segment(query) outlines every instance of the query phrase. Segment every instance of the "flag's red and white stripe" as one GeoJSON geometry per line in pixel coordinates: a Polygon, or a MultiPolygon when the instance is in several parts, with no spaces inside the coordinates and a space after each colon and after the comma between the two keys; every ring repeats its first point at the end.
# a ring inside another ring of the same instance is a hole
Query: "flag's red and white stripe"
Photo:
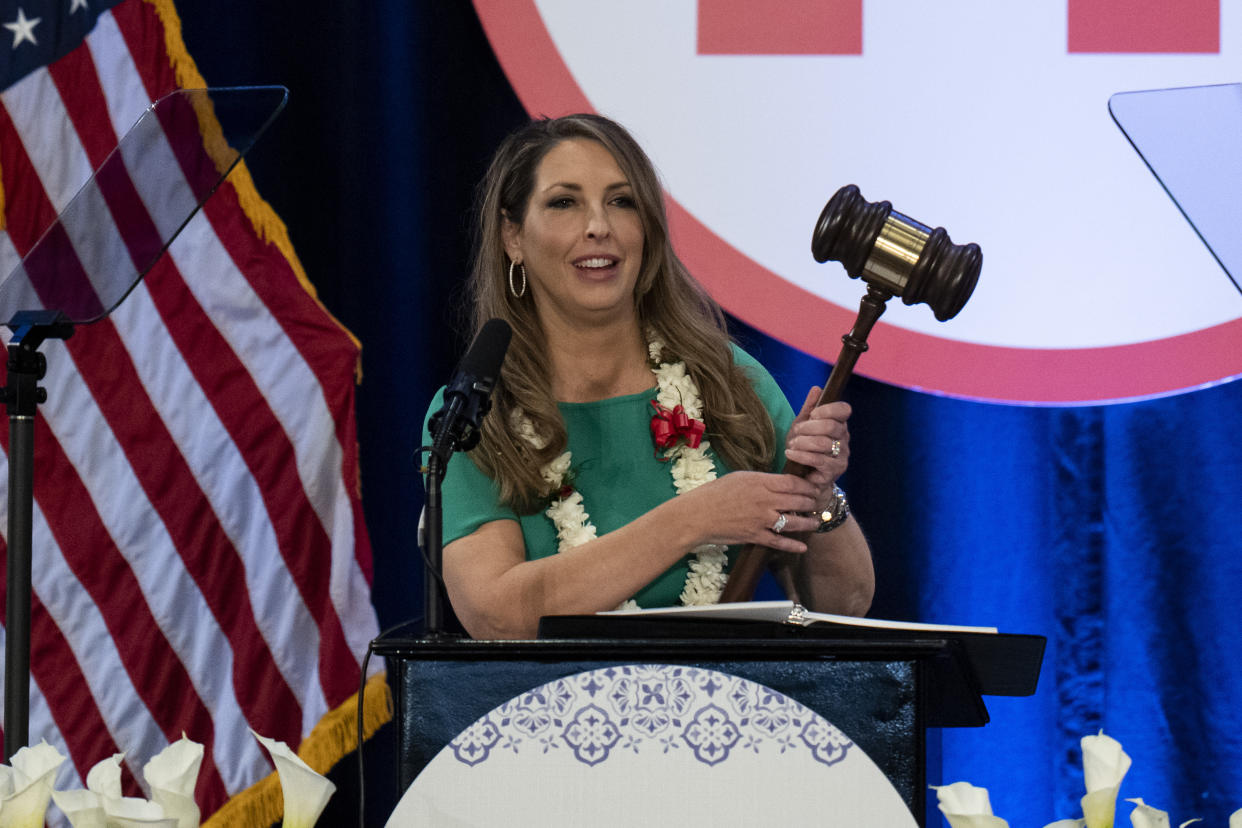
{"type": "MultiPolygon", "coordinates": [[[[183,732],[208,747],[197,796],[206,814],[271,770],[246,727],[295,745],[359,687],[361,658],[378,630],[369,598],[370,558],[356,487],[353,398],[356,345],[301,285],[292,264],[274,244],[264,243],[227,182],[177,238],[165,256],[109,318],[79,329],[69,341],[46,343],[48,397],[36,422],[31,738],[45,738],[71,757],[56,786],[79,787],[92,764],[122,749],[131,772],[183,732]]],[[[151,3],[126,0],[101,17],[82,47],[0,93],[0,154],[8,227],[0,237],[0,277],[10,272],[149,104],[177,86],[162,23],[151,3]]],[[[177,155],[164,146],[127,161],[120,191],[96,194],[102,222],[70,236],[85,276],[93,280],[144,243],[129,224],[118,225],[115,211],[141,208],[151,227],[167,233],[168,208],[147,184],[153,167],[181,176],[177,155]]]]}

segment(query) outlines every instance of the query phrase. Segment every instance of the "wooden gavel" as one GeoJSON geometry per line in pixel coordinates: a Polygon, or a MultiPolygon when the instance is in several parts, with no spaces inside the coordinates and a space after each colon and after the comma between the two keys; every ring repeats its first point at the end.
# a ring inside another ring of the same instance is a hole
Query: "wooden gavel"
{"type": "MultiPolygon", "coordinates": [[[[812,241],[812,252],[817,262],[840,261],[851,278],[863,278],[868,287],[852,330],[843,337],[843,347],[820,396],[819,405],[839,400],[845,385],[860,355],[868,349],[866,338],[892,296],[900,296],[906,305],[924,303],[930,306],[939,322],[951,319],[962,309],[974,290],[982,265],[982,252],[978,244],[954,245],[943,227],[931,229],[893,210],[889,202],[868,203],[854,184],[839,189],[826,204],[816,224],[812,241]]],[[[733,567],[719,602],[750,601],[771,550],[758,544],[745,547],[733,567]]],[[[787,462],[784,472],[805,477],[810,469],[802,464],[787,462]]]]}

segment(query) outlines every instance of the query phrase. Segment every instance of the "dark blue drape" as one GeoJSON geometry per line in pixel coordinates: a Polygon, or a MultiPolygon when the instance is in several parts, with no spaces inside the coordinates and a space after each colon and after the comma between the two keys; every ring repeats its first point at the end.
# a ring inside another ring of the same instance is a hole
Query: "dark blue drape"
{"type": "MultiPolygon", "coordinates": [[[[879,582],[873,616],[999,626],[1000,630],[1046,635],[1050,644],[1035,697],[987,699],[993,722],[983,729],[942,733],[944,783],[964,779],[989,788],[996,811],[1017,828],[1078,815],[1082,786],[1077,739],[1101,728],[1121,741],[1135,761],[1121,792],[1173,812],[1174,823],[1198,815],[1219,826],[1242,802],[1242,718],[1237,701],[1242,669],[1234,600],[1242,591],[1237,501],[1242,477],[1242,447],[1234,436],[1242,419],[1242,384],[1232,383],[1166,399],[1112,406],[1072,408],[1012,407],[934,397],[855,377],[845,395],[853,405],[853,465],[844,482],[874,549],[879,582]]],[[[374,599],[383,628],[419,614],[421,579],[414,538],[421,491],[415,460],[421,417],[434,388],[444,382],[464,344],[458,333],[458,295],[469,251],[469,211],[475,183],[499,137],[526,118],[493,58],[469,4],[380,0],[363,4],[179,0],[187,46],[210,84],[283,83],[291,88],[290,107],[249,159],[257,185],[283,218],[323,302],[361,339],[364,351],[359,417],[365,509],[375,555],[374,599]]],[[[770,367],[795,404],[828,374],[826,366],[740,325],[742,343],[770,367]]],[[[377,825],[393,792],[370,793],[377,825]]],[[[844,331],[824,331],[835,342],[844,331]]]]}

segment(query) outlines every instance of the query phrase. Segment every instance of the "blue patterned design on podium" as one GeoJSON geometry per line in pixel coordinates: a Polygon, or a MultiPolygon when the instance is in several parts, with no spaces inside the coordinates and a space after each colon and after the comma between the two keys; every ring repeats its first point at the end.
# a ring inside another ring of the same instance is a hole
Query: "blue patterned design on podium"
{"type": "Polygon", "coordinates": [[[842,760],[854,744],[845,734],[793,699],[749,680],[695,667],[668,665],[627,665],[591,671],[556,680],[510,700],[463,731],[450,744],[455,759],[468,766],[478,766],[499,751],[546,753],[564,749],[583,765],[597,766],[615,755],[688,751],[701,765],[716,767],[738,753],[807,751],[814,760],[828,767],[842,760]]]}

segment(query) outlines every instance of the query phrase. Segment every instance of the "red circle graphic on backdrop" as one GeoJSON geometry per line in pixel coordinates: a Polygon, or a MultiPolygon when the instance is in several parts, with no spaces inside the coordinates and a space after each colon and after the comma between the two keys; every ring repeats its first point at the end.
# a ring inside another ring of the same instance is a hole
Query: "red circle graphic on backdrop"
{"type": "MultiPolygon", "coordinates": [[[[1123,330],[1112,341],[1092,342],[1085,322],[1051,314],[1047,320],[1022,320],[1032,333],[1020,344],[990,341],[1004,338],[1006,322],[997,322],[978,342],[954,338],[953,319],[931,332],[928,325],[905,326],[882,319],[870,335],[870,349],[858,363],[858,373],[904,387],[971,399],[1036,404],[1072,404],[1135,399],[1178,392],[1213,384],[1242,374],[1242,309],[1215,309],[1218,316],[1192,322],[1168,336],[1123,330]]],[[[856,301],[825,297],[743,251],[746,245],[716,230],[677,197],[667,195],[673,237],[681,258],[727,311],[763,332],[826,361],[833,362],[857,312],[856,301]]],[[[538,117],[597,110],[590,87],[594,77],[576,78],[545,22],[568,4],[536,3],[531,0],[476,0],[475,6],[498,59],[528,113],[538,117]]],[[[1158,305],[1164,300],[1150,291],[1101,286],[1077,296],[1071,280],[1063,298],[1047,301],[1094,306],[1075,311],[1085,317],[1110,318],[1109,294],[1148,293],[1144,301],[1158,305]]],[[[593,36],[597,50],[625,49],[631,61],[643,61],[646,45],[612,40],[607,19],[600,18],[593,36]]],[[[1005,256],[1019,256],[1002,246],[995,276],[989,268],[997,248],[984,244],[984,268],[980,284],[1009,277],[1005,256]]],[[[875,60],[888,60],[883,49],[862,36],[861,20],[856,45],[843,47],[860,53],[844,60],[862,61],[864,53],[875,51],[875,60]]],[[[1029,256],[1046,257],[1048,273],[1059,271],[1056,240],[1039,250],[1032,241],[1029,256]]],[[[1100,56],[1065,55],[1065,42],[1059,59],[1077,71],[1100,56]]],[[[1233,292],[1224,273],[1205,275],[1209,291],[1233,292]]],[[[1190,235],[1169,203],[1169,234],[1190,235]]],[[[1090,224],[1090,206],[1065,208],[1082,211],[1071,226],[1090,224]]],[[[810,233],[816,214],[805,215],[805,255],[809,256],[810,233]]],[[[848,290],[861,299],[865,286],[841,276],[848,290]]],[[[1135,186],[1160,190],[1156,180],[1146,173],[1146,181],[1135,186]]],[[[643,90],[655,102],[661,91],[658,84],[643,90]]],[[[864,196],[874,201],[888,196],[864,188],[864,196]]],[[[652,153],[666,180],[671,169],[652,153]]],[[[1136,155],[1116,163],[1142,166],[1136,155]]],[[[1106,97],[1099,102],[1100,117],[1107,118],[1106,97]]],[[[1104,58],[1115,61],[1136,60],[1132,55],[1104,58]]],[[[1220,306],[1229,301],[1227,296],[1206,303],[1220,306]]],[[[893,197],[895,210],[908,211],[893,197]]],[[[931,318],[929,308],[914,309],[931,318]]],[[[700,0],[698,14],[710,3],[700,0]]],[[[770,64],[750,64],[762,71],[770,64]]],[[[579,5],[571,13],[583,15],[579,5]]]]}

